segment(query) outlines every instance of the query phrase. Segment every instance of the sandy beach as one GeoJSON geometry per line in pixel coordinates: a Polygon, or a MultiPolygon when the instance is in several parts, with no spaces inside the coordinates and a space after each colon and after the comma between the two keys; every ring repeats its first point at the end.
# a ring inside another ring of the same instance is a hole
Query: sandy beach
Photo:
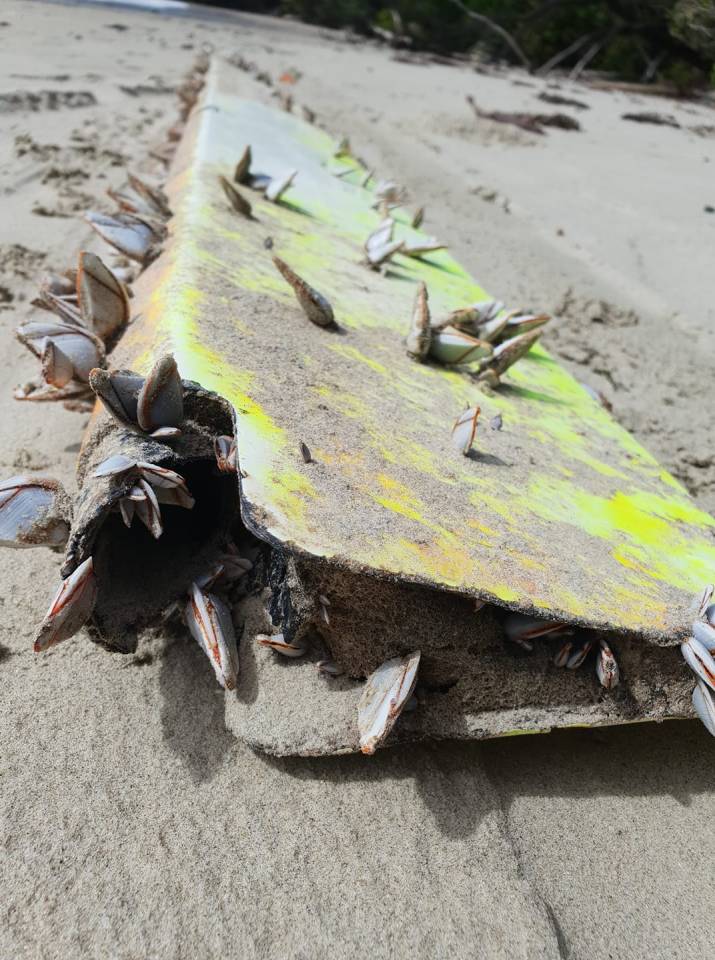
{"type": "MultiPolygon", "coordinates": [[[[376,958],[702,958],[711,952],[713,741],[695,721],[573,732],[462,745],[442,743],[388,750],[369,757],[275,760],[254,753],[225,730],[223,695],[204,656],[188,635],[147,638],[134,656],[112,656],[80,634],[40,658],[32,653],[31,635],[58,580],[60,557],[41,550],[0,552],[1,797],[0,958],[301,958],[370,956],[376,958]]],[[[345,133],[368,166],[407,185],[413,202],[427,206],[427,226],[495,296],[555,314],[544,343],[576,377],[607,395],[616,416],[688,488],[701,508],[715,512],[715,458],[708,444],[715,331],[715,280],[710,266],[715,228],[715,110],[705,104],[594,90],[585,84],[435,62],[295,22],[240,14],[198,20],[95,6],[6,0],[0,10],[0,337],[3,476],[36,471],[56,476],[73,490],[75,463],[87,417],[53,406],[15,403],[11,388],[35,375],[33,359],[13,337],[43,272],[68,267],[79,249],[100,249],[79,213],[90,207],[111,208],[104,190],[122,185],[125,167],[158,179],[163,166],[151,156],[176,118],[176,87],[204,45],[235,63],[237,89],[245,96],[274,104],[273,91],[255,73],[299,72],[293,94],[336,138],[345,133]],[[536,97],[545,91],[578,99],[581,131],[550,130],[544,137],[474,117],[467,94],[484,110],[553,110],[536,97]],[[678,127],[628,123],[622,113],[654,109],[674,117],[678,127]]]]}

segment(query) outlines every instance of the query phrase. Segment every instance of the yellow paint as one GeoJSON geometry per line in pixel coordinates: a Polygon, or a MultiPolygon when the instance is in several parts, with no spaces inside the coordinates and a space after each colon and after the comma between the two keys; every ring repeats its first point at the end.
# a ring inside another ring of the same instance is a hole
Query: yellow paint
{"type": "MultiPolygon", "coordinates": [[[[371,193],[328,173],[342,165],[332,157],[333,143],[323,132],[254,103],[229,98],[213,89],[219,112],[205,111],[192,121],[196,143],[182,146],[187,166],[170,183],[174,237],[161,261],[148,270],[142,322],[134,325],[125,340],[135,368],[146,372],[159,350],[173,350],[183,375],[223,395],[234,406],[246,498],[257,507],[272,535],[319,555],[342,555],[354,563],[517,604],[529,603],[564,616],[614,622],[629,630],[668,621],[663,584],[690,592],[712,577],[715,566],[714,520],[694,507],[682,487],[539,346],[508,373],[504,388],[488,397],[461,371],[407,361],[403,346],[416,280],[427,282],[433,317],[487,296],[447,252],[420,261],[398,256],[385,277],[360,264],[363,240],[380,218],[369,207],[371,193]],[[249,309],[231,311],[232,291],[239,288],[262,305],[287,314],[286,337],[301,337],[303,320],[293,294],[274,267],[262,242],[270,234],[274,251],[332,301],[340,332],[307,338],[298,355],[308,376],[304,404],[309,418],[319,404],[327,408],[325,423],[336,423],[335,436],[304,437],[333,486],[325,487],[321,468],[300,463],[297,438],[284,421],[270,346],[261,354],[263,330],[249,309]],[[249,191],[257,219],[244,222],[227,209],[217,177],[231,166],[250,129],[256,169],[283,174],[287,156],[300,172],[284,203],[272,204],[249,191]],[[494,453],[494,460],[456,456],[449,443],[449,425],[466,404],[483,407],[476,449],[494,453]],[[501,411],[505,429],[523,439],[530,467],[527,482],[516,484],[485,424],[501,411]],[[590,570],[587,558],[559,556],[559,536],[573,528],[605,545],[596,553],[604,570],[590,570]],[[352,512],[356,528],[327,523],[326,490],[352,512]],[[365,535],[359,518],[378,509],[389,511],[382,537],[365,535]],[[446,516],[442,501],[457,490],[463,494],[460,509],[446,516]],[[578,596],[563,571],[570,564],[580,571],[578,596]],[[386,416],[376,397],[396,413],[386,416]],[[216,309],[231,325],[215,321],[216,309]],[[231,340],[218,346],[216,333],[231,340]],[[322,373],[330,360],[331,381],[322,373]]],[[[396,236],[416,237],[403,210],[397,212],[396,236]]]]}

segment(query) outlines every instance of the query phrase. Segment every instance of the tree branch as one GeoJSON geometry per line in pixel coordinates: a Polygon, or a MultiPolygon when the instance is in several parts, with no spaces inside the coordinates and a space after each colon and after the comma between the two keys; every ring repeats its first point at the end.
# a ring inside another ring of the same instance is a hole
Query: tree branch
{"type": "Polygon", "coordinates": [[[587,66],[597,55],[604,47],[608,45],[615,36],[622,32],[619,25],[613,24],[608,30],[601,34],[588,49],[584,55],[578,61],[569,74],[569,79],[574,80],[579,78],[587,66]]]}
{"type": "Polygon", "coordinates": [[[474,20],[494,32],[507,44],[515,55],[520,61],[524,67],[531,71],[531,62],[512,35],[504,28],[486,16],[475,12],[466,7],[462,0],[450,0],[450,2],[470,18],[474,20]]]}
{"type": "Polygon", "coordinates": [[[580,49],[586,43],[593,38],[593,33],[589,33],[583,35],[564,49],[553,56],[540,67],[536,72],[540,75],[546,75],[560,63],[573,53],[580,49]]]}

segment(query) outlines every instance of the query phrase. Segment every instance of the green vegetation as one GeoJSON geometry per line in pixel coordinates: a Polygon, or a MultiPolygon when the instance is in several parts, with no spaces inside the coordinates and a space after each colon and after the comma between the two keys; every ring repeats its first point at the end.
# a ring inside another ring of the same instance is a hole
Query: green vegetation
{"type": "MultiPolygon", "coordinates": [[[[440,53],[466,53],[476,49],[486,57],[524,63],[536,70],[551,62],[578,73],[585,69],[604,71],[620,79],[640,81],[668,81],[683,90],[709,83],[715,69],[715,0],[394,0],[388,7],[383,0],[281,0],[279,10],[308,21],[334,27],[348,27],[364,33],[387,31],[395,43],[440,53]]],[[[252,5],[275,9],[275,3],[252,5]]]]}

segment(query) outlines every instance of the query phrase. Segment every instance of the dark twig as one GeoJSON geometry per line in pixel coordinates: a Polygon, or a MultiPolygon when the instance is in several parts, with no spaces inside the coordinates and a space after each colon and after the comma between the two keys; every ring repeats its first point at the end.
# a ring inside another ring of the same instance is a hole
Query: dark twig
{"type": "Polygon", "coordinates": [[[475,12],[466,7],[462,0],[450,0],[450,2],[471,19],[472,19],[486,27],[496,34],[505,42],[520,61],[524,67],[531,71],[531,62],[512,35],[503,27],[484,15],[475,12]]]}
{"type": "Polygon", "coordinates": [[[547,75],[549,72],[592,39],[594,33],[589,33],[583,35],[568,46],[553,56],[535,71],[540,75],[547,75]]]}
{"type": "Polygon", "coordinates": [[[604,34],[593,43],[575,65],[569,75],[569,79],[574,80],[578,79],[589,64],[608,43],[620,32],[618,27],[613,26],[604,34]]]}

